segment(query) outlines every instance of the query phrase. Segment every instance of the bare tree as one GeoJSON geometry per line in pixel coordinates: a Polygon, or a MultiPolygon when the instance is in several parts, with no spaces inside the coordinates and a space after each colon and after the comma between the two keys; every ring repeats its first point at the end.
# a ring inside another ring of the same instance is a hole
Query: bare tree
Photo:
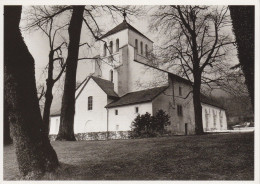
{"type": "Polygon", "coordinates": [[[5,108],[9,110],[8,116],[16,153],[19,170],[22,176],[28,179],[36,179],[42,176],[47,171],[54,171],[59,165],[56,153],[52,147],[48,138],[43,132],[44,128],[40,112],[39,104],[37,96],[34,67],[34,60],[25,44],[20,31],[19,26],[22,8],[21,6],[5,6],[4,9],[4,95],[6,102],[5,108]]]}
{"type": "Polygon", "coordinates": [[[67,66],[65,78],[64,91],[62,101],[61,116],[61,120],[59,130],[59,132],[57,136],[57,140],[67,140],[74,141],[76,140],[74,134],[74,122],[75,104],[75,100],[76,78],[76,73],[78,61],[79,47],[81,30],[83,19],[84,6],[73,6],[73,11],[68,31],[69,33],[69,38],[68,55],[66,63],[67,63],[67,66]]]}
{"type": "Polygon", "coordinates": [[[255,26],[254,25],[255,19],[254,14],[255,16],[255,10],[254,6],[229,6],[230,8],[230,12],[232,20],[233,28],[236,38],[238,52],[239,62],[245,76],[245,82],[247,86],[251,100],[252,106],[254,110],[254,49],[254,42],[255,38],[254,33],[255,26]]]}
{"type": "MultiPolygon", "coordinates": [[[[29,30],[31,31],[35,29],[41,31],[47,37],[49,44],[50,51],[49,52],[47,69],[48,71],[46,82],[46,91],[43,87],[41,93],[39,97],[40,99],[44,95],[45,97],[43,115],[43,122],[46,127],[45,131],[48,136],[50,123],[49,121],[51,105],[53,100],[53,96],[52,91],[55,84],[60,78],[65,70],[66,66],[66,63],[64,63],[64,58],[62,55],[62,50],[66,48],[67,44],[65,38],[59,32],[67,28],[69,23],[64,23],[60,25],[58,22],[59,20],[57,16],[51,16],[58,11],[62,11],[54,6],[45,7],[47,6],[32,6],[26,13],[26,17],[28,22],[26,26],[25,25],[25,30],[29,30]],[[54,72],[55,62],[58,62],[60,69],[57,75],[54,78],[54,72]],[[42,19],[43,16],[46,19],[42,19]],[[47,19],[49,21],[43,21],[47,19]],[[60,35],[58,39],[58,35],[60,35]]],[[[70,9],[67,7],[68,11],[70,9]]],[[[61,7],[64,9],[65,7],[61,7]]]]}
{"type": "Polygon", "coordinates": [[[164,33],[167,39],[164,43],[165,46],[161,48],[161,55],[164,59],[164,63],[172,64],[171,66],[192,83],[193,91],[193,99],[195,115],[195,130],[196,134],[203,134],[202,119],[202,108],[200,99],[201,87],[203,83],[208,85],[212,84],[216,84],[216,81],[223,80],[224,76],[220,75],[219,72],[215,72],[225,67],[225,63],[221,62],[224,58],[228,51],[227,47],[232,43],[231,39],[221,30],[230,25],[227,12],[228,12],[228,8],[215,6],[211,7],[207,6],[160,6],[157,11],[154,12],[150,27],[153,29],[164,33]]]}
{"type": "Polygon", "coordinates": [[[227,93],[234,97],[249,97],[249,94],[247,88],[245,84],[245,78],[243,73],[241,69],[239,68],[235,68],[237,69],[230,69],[230,70],[226,76],[224,80],[217,84],[222,87],[220,88],[223,90],[227,93]]]}

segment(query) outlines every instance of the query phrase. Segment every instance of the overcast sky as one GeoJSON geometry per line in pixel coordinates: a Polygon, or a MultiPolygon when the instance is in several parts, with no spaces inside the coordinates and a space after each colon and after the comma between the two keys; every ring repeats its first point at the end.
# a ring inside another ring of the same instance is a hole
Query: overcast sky
{"type": "MultiPolygon", "coordinates": [[[[43,72],[48,62],[49,46],[47,38],[41,31],[33,31],[29,32],[23,32],[24,39],[29,49],[35,60],[36,81],[39,83],[44,83],[46,79],[46,73],[44,76],[43,72]]],[[[149,38],[154,41],[154,45],[158,44],[158,38],[161,38],[156,34],[151,33],[148,29],[149,20],[149,16],[142,16],[137,18],[129,16],[130,20],[128,20],[129,23],[149,38]]],[[[122,22],[123,18],[121,16],[117,16],[115,21],[109,16],[103,16],[97,19],[100,26],[104,32],[103,34],[122,22]]],[[[80,61],[78,66],[77,77],[77,81],[82,81],[88,75],[90,71],[89,69],[88,60],[80,61]]],[[[98,54],[99,50],[83,48],[80,52],[80,57],[92,57],[98,54]]],[[[83,25],[81,39],[81,43],[85,41],[92,36],[86,30],[88,29],[83,25]]],[[[27,7],[23,7],[23,11],[21,25],[22,26],[26,24],[23,20],[25,16],[24,11],[27,7]]],[[[235,53],[232,59],[233,64],[239,63],[235,53]]],[[[145,12],[149,12],[152,6],[145,6],[145,12]]],[[[232,35],[231,27],[227,31],[232,35]]],[[[63,86],[62,81],[58,84],[55,86],[59,85],[63,86]]],[[[54,93],[58,91],[55,88],[54,93]]],[[[59,20],[62,21],[62,18],[59,20]]]]}

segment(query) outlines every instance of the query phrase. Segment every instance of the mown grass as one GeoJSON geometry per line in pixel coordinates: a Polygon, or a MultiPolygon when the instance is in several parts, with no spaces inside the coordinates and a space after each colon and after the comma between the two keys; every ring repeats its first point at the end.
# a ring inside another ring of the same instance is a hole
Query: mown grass
{"type": "MultiPolygon", "coordinates": [[[[254,133],[237,133],[235,134],[226,134],[193,136],[180,136],[126,140],[94,141],[64,142],[51,142],[58,155],[61,166],[54,174],[46,174],[43,179],[46,180],[254,180],[254,133]]],[[[15,180],[19,178],[18,169],[13,146],[4,146],[4,180],[15,180]]]]}

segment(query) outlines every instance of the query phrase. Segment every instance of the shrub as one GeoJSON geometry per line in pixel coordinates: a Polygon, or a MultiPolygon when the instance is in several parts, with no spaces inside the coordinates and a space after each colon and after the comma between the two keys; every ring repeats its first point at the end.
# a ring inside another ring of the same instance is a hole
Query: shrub
{"type": "Polygon", "coordinates": [[[151,114],[147,112],[145,113],[147,114],[139,115],[138,115],[132,123],[131,130],[132,128],[132,132],[131,137],[153,137],[159,135],[161,135],[166,132],[165,131],[166,126],[170,125],[169,119],[170,117],[162,110],[158,110],[155,116],[151,116],[151,114]]]}
{"type": "Polygon", "coordinates": [[[155,131],[160,133],[161,134],[165,133],[166,127],[170,125],[170,121],[169,120],[170,116],[167,114],[166,113],[166,112],[162,110],[158,110],[154,118],[153,119],[153,127],[155,131]]]}

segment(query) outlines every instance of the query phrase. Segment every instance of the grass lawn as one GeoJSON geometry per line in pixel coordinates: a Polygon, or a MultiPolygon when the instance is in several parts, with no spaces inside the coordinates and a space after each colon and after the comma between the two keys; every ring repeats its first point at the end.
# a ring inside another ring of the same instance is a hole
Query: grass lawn
{"type": "MultiPolygon", "coordinates": [[[[61,166],[54,174],[46,174],[43,179],[74,180],[254,180],[254,133],[234,133],[232,134],[222,134],[195,136],[180,136],[127,140],[91,141],[67,142],[51,142],[58,155],[61,166]]],[[[4,180],[14,180],[19,178],[14,146],[4,146],[4,180]]]]}

